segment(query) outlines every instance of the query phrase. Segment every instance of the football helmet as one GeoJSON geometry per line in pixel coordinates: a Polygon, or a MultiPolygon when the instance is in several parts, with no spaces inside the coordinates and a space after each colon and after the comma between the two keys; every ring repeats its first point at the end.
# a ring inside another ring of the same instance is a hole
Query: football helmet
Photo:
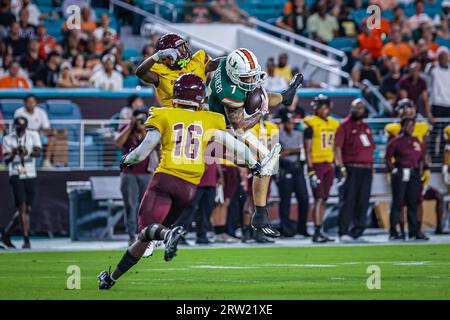
{"type": "Polygon", "coordinates": [[[316,110],[322,106],[326,104],[328,104],[330,107],[331,109],[331,102],[328,96],[327,96],[323,94],[319,94],[319,95],[315,97],[311,103],[311,105],[313,108],[313,110],[316,110]]]}
{"type": "Polygon", "coordinates": [[[253,91],[262,84],[265,80],[266,76],[266,72],[262,71],[260,66],[256,57],[250,50],[244,48],[240,48],[233,51],[227,56],[226,61],[226,71],[227,75],[231,80],[235,84],[241,89],[245,91],[253,91]]]}
{"type": "Polygon", "coordinates": [[[190,60],[192,56],[191,52],[186,41],[181,37],[173,33],[169,33],[164,35],[159,38],[155,46],[155,49],[157,52],[162,50],[169,49],[177,49],[178,53],[177,59],[167,66],[174,70],[179,70],[186,66],[190,60]]]}
{"type": "Polygon", "coordinates": [[[194,106],[197,110],[202,108],[205,100],[206,90],[205,85],[203,81],[198,75],[191,73],[182,74],[175,82],[173,89],[173,103],[182,107],[190,107],[194,106]]]}

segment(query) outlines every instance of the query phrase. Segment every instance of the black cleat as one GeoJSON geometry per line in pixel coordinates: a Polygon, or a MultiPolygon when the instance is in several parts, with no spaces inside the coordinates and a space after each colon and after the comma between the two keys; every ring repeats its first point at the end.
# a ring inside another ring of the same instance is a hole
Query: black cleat
{"type": "Polygon", "coordinates": [[[258,231],[262,231],[263,234],[268,237],[275,238],[280,237],[281,235],[279,231],[275,228],[271,226],[269,222],[267,209],[262,213],[258,214],[256,210],[255,211],[252,216],[251,224],[254,230],[258,231]]]}
{"type": "Polygon", "coordinates": [[[282,98],[282,104],[287,106],[291,105],[296,94],[296,90],[303,84],[304,77],[301,73],[297,73],[291,80],[287,89],[281,92],[282,98]]]}
{"type": "Polygon", "coordinates": [[[274,243],[275,241],[274,239],[266,237],[263,233],[262,231],[256,231],[255,234],[254,239],[256,243],[274,243]]]}
{"type": "Polygon", "coordinates": [[[406,236],[405,234],[391,233],[389,237],[389,241],[404,241],[406,240],[406,236]]]}
{"type": "Polygon", "coordinates": [[[167,236],[165,243],[166,245],[164,257],[165,261],[170,261],[176,256],[177,246],[180,240],[181,240],[185,233],[184,229],[181,225],[170,230],[167,236]]]}
{"type": "Polygon", "coordinates": [[[418,232],[416,236],[412,237],[413,240],[420,241],[427,241],[431,239],[423,233],[422,232],[418,232]]]}
{"type": "Polygon", "coordinates": [[[16,248],[12,242],[11,242],[10,238],[11,237],[5,234],[3,234],[1,240],[7,248],[16,248]]]}
{"type": "Polygon", "coordinates": [[[115,281],[111,279],[111,272],[109,271],[102,271],[97,277],[99,281],[99,290],[109,290],[115,283],[115,281]]]}
{"type": "Polygon", "coordinates": [[[317,243],[321,243],[332,242],[336,241],[333,239],[328,237],[322,233],[321,232],[317,232],[313,235],[312,240],[312,242],[317,243]]]}
{"type": "Polygon", "coordinates": [[[211,244],[212,242],[207,238],[197,238],[196,240],[196,244],[203,244],[201,245],[211,244]]]}

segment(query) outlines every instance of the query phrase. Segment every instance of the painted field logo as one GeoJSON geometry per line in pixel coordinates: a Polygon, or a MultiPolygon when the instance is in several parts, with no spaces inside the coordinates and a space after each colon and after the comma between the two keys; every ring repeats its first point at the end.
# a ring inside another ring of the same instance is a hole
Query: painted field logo
{"type": "Polygon", "coordinates": [[[367,288],[370,290],[377,289],[377,290],[381,289],[381,270],[379,266],[375,265],[369,265],[367,269],[367,274],[370,274],[366,282],[367,288]]]}
{"type": "Polygon", "coordinates": [[[69,267],[68,265],[66,272],[69,276],[67,279],[66,284],[66,288],[70,290],[74,290],[74,289],[78,290],[81,289],[81,271],[79,266],[75,265],[70,265],[69,267]]]}

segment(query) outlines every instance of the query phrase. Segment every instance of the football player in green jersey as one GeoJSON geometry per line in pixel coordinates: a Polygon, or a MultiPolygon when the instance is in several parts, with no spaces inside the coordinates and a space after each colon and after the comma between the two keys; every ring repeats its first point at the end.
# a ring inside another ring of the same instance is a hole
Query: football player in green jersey
{"type": "Polygon", "coordinates": [[[270,176],[276,173],[281,146],[277,144],[269,151],[249,130],[269,112],[269,108],[280,104],[291,105],[297,89],[303,83],[303,77],[300,73],[294,76],[286,90],[280,93],[268,93],[262,88],[263,93],[261,107],[249,116],[244,109],[247,96],[264,82],[267,73],[262,71],[255,55],[249,49],[239,48],[230,53],[227,57],[222,58],[217,69],[214,74],[209,86],[209,95],[208,100],[209,110],[223,114],[230,129],[238,141],[244,142],[248,149],[248,157],[247,164],[260,163],[261,167],[254,177],[252,189],[255,209],[252,219],[252,226],[257,230],[261,230],[266,236],[277,237],[281,234],[269,223],[267,207],[267,195],[270,182],[270,176]]]}

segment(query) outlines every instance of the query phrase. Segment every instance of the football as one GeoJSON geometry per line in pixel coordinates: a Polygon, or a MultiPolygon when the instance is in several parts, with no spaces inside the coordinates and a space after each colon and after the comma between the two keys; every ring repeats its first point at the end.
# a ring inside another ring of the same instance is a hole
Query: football
{"type": "Polygon", "coordinates": [[[250,116],[259,111],[261,107],[263,96],[263,89],[259,87],[260,88],[257,88],[253,91],[248,93],[245,102],[244,106],[245,112],[248,116],[250,116]]]}

